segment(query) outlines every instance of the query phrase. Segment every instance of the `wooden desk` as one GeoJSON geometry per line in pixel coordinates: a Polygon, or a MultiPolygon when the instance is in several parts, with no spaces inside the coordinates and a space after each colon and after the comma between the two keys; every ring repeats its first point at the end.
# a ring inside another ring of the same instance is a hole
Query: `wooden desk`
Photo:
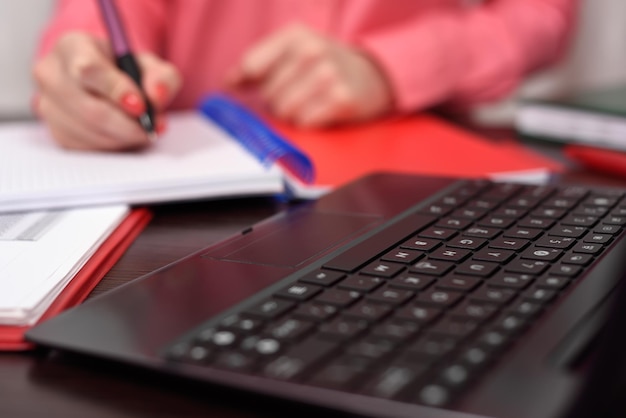
{"type": "MultiPolygon", "coordinates": [[[[0,417],[20,418],[25,417],[101,418],[124,417],[258,417],[294,414],[293,409],[283,403],[277,404],[217,388],[165,378],[137,369],[84,358],[57,355],[44,352],[18,354],[0,352],[0,417]]],[[[95,290],[94,295],[99,294],[227,237],[283,208],[284,204],[271,199],[244,199],[163,206],[154,208],[155,218],[95,290]]],[[[575,171],[568,176],[576,181],[601,182],[624,185],[624,181],[575,171]]],[[[319,411],[312,411],[307,408],[298,411],[298,416],[319,415],[319,411]]]]}

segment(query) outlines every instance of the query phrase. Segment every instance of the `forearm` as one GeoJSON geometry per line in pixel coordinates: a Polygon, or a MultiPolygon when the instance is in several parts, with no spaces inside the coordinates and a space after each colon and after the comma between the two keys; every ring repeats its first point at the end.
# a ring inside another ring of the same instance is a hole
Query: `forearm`
{"type": "Polygon", "coordinates": [[[532,71],[547,65],[559,57],[565,49],[575,18],[576,0],[493,0],[481,6],[463,10],[449,9],[432,11],[393,27],[366,35],[359,40],[360,45],[377,61],[387,75],[395,93],[396,107],[401,111],[412,111],[446,103],[465,106],[500,98],[510,92],[532,71]]]}

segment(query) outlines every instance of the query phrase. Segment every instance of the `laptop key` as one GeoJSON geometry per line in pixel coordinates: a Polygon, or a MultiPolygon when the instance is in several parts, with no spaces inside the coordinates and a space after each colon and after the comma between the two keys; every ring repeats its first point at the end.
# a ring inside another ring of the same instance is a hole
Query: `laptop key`
{"type": "Polygon", "coordinates": [[[478,286],[482,282],[479,278],[468,276],[455,275],[451,275],[443,278],[438,281],[435,285],[436,288],[444,290],[451,290],[461,292],[468,292],[472,290],[478,286]]]}
{"type": "Polygon", "coordinates": [[[516,225],[521,228],[532,228],[547,229],[554,225],[555,221],[547,218],[537,218],[529,216],[521,220],[516,225]]]}
{"type": "Polygon", "coordinates": [[[522,299],[537,303],[544,304],[552,301],[556,297],[557,293],[556,291],[539,288],[531,289],[524,291],[521,295],[522,299]]]}
{"type": "Polygon", "coordinates": [[[333,305],[339,307],[345,307],[350,305],[357,300],[361,298],[361,294],[356,291],[351,291],[336,289],[328,289],[318,295],[312,300],[320,304],[324,304],[333,305]]]}
{"type": "Polygon", "coordinates": [[[559,291],[566,287],[569,283],[571,279],[565,276],[548,275],[539,278],[536,283],[537,287],[546,289],[559,291]]]}
{"type": "Polygon", "coordinates": [[[347,348],[346,352],[351,355],[359,357],[364,357],[373,360],[378,360],[380,359],[389,353],[395,348],[396,344],[394,340],[382,338],[371,337],[367,337],[353,343],[347,348]]]}
{"type": "Polygon", "coordinates": [[[359,273],[363,275],[375,276],[376,277],[390,278],[395,276],[405,269],[404,265],[398,263],[381,261],[376,261],[360,269],[359,273]]]}
{"type": "Polygon", "coordinates": [[[410,305],[402,307],[394,313],[396,319],[410,321],[421,325],[425,325],[437,319],[444,311],[438,307],[430,306],[410,305]]]}
{"type": "Polygon", "coordinates": [[[400,363],[394,364],[380,371],[366,384],[361,392],[364,394],[384,398],[395,398],[404,390],[409,387],[416,380],[424,375],[430,367],[426,364],[419,365],[413,364],[409,366],[400,363]]]}
{"type": "Polygon", "coordinates": [[[363,332],[367,327],[367,321],[350,318],[338,317],[329,322],[320,326],[319,331],[319,335],[324,338],[338,341],[348,340],[354,338],[363,332]]]}
{"type": "Polygon", "coordinates": [[[269,319],[274,318],[286,312],[294,307],[295,303],[287,300],[279,299],[269,299],[258,304],[244,311],[244,313],[251,316],[264,318],[269,319]]]}
{"type": "Polygon", "coordinates": [[[413,274],[404,274],[389,281],[389,286],[413,291],[419,291],[423,290],[428,287],[435,282],[435,277],[413,274]]]}
{"type": "Polygon", "coordinates": [[[438,334],[448,336],[459,339],[463,339],[473,333],[478,327],[478,322],[472,318],[447,318],[445,317],[428,329],[430,333],[438,334]]]}
{"type": "Polygon", "coordinates": [[[469,299],[481,303],[486,303],[496,305],[503,305],[511,301],[516,295],[516,291],[511,289],[503,289],[484,287],[484,286],[475,292],[469,295],[469,299]]]}
{"type": "Polygon", "coordinates": [[[330,286],[337,282],[346,276],[344,273],[334,271],[326,270],[319,270],[314,272],[313,272],[306,275],[299,280],[303,282],[314,284],[322,286],[330,286]]]}
{"type": "Polygon", "coordinates": [[[340,358],[332,361],[317,372],[307,382],[315,385],[333,389],[350,390],[367,371],[372,361],[364,357],[344,356],[340,358]]]}
{"type": "Polygon", "coordinates": [[[270,362],[262,369],[261,374],[267,377],[283,380],[292,380],[300,377],[306,372],[321,361],[330,356],[339,346],[335,341],[322,339],[316,336],[313,336],[287,349],[285,353],[270,362]]]}
{"type": "Polygon", "coordinates": [[[391,309],[388,305],[373,303],[369,301],[361,301],[342,312],[343,316],[360,320],[371,322],[377,321],[388,315],[391,311],[391,309]]]}
{"type": "Polygon", "coordinates": [[[389,318],[383,322],[374,326],[370,331],[370,335],[383,338],[391,339],[399,341],[404,341],[416,335],[420,328],[419,325],[411,321],[406,321],[395,318],[389,318]]]}
{"type": "Polygon", "coordinates": [[[440,308],[445,308],[453,306],[464,297],[464,294],[460,292],[446,290],[432,289],[424,292],[418,293],[416,298],[416,302],[422,305],[429,305],[433,307],[440,308]]]}
{"type": "Polygon", "coordinates": [[[399,305],[404,303],[414,296],[414,292],[408,290],[390,287],[388,286],[384,286],[371,293],[366,296],[369,300],[380,303],[387,304],[395,305],[399,305]]]}
{"type": "Polygon", "coordinates": [[[339,286],[337,287],[348,290],[352,290],[362,292],[369,292],[380,286],[385,280],[379,277],[363,276],[350,276],[337,285],[339,286]]]}
{"type": "Polygon", "coordinates": [[[312,330],[313,326],[313,323],[308,321],[288,317],[276,322],[268,325],[263,334],[281,341],[292,341],[300,338],[312,330]]]}
{"type": "Polygon", "coordinates": [[[255,357],[250,355],[250,354],[238,352],[222,352],[217,354],[212,364],[214,367],[234,371],[248,371],[252,369],[256,362],[255,357]]]}
{"type": "Polygon", "coordinates": [[[511,339],[510,335],[500,330],[489,329],[491,330],[486,330],[481,334],[477,340],[478,344],[489,352],[499,351],[505,347],[510,343],[511,339]]]}
{"type": "Polygon", "coordinates": [[[442,407],[449,403],[451,399],[451,391],[443,385],[439,384],[428,384],[423,387],[418,391],[418,395],[416,401],[427,406],[436,407],[442,407]]]}
{"type": "Polygon", "coordinates": [[[420,237],[414,237],[408,240],[407,240],[400,244],[400,247],[403,248],[422,251],[426,252],[431,251],[441,245],[442,241],[437,239],[428,239],[420,237]]]}
{"type": "Polygon", "coordinates": [[[504,270],[508,272],[523,274],[537,275],[543,273],[550,265],[548,261],[534,260],[516,259],[504,266],[504,270]]]}
{"type": "Polygon", "coordinates": [[[415,263],[409,270],[410,273],[414,273],[426,275],[438,276],[442,276],[452,269],[454,266],[454,264],[450,262],[427,259],[415,263]]]}
{"type": "Polygon", "coordinates": [[[442,358],[451,352],[456,348],[459,339],[449,335],[426,333],[418,337],[418,339],[405,348],[401,356],[406,362],[429,363],[434,362],[442,358]]]}
{"type": "Polygon", "coordinates": [[[501,272],[496,275],[487,281],[487,287],[502,288],[516,290],[520,290],[525,288],[534,281],[535,277],[534,275],[501,272]]]}
{"type": "Polygon", "coordinates": [[[485,245],[489,240],[482,238],[468,237],[462,236],[454,238],[445,244],[449,247],[472,250],[476,250],[480,248],[485,245]]]}
{"type": "Polygon", "coordinates": [[[275,296],[289,299],[297,301],[302,301],[307,300],[311,298],[320,292],[322,288],[318,286],[304,283],[294,283],[279,291],[275,295],[275,296]]]}
{"type": "Polygon", "coordinates": [[[444,385],[450,388],[457,389],[464,385],[469,381],[471,373],[469,368],[463,364],[459,363],[453,363],[446,366],[440,373],[438,380],[444,385]]]}
{"type": "Polygon", "coordinates": [[[527,239],[513,238],[509,238],[499,237],[494,240],[489,242],[489,248],[501,249],[506,250],[517,251],[521,250],[527,246],[531,242],[527,239]]]}
{"type": "Polygon", "coordinates": [[[466,300],[450,311],[449,315],[454,318],[458,318],[466,320],[472,320],[478,322],[483,322],[489,319],[496,313],[497,309],[495,306],[476,303],[466,300]]]}
{"type": "Polygon", "coordinates": [[[506,313],[501,316],[494,322],[491,325],[491,329],[502,332],[508,334],[514,334],[520,332],[528,323],[527,317],[521,317],[511,313],[506,313]]]}
{"type": "Polygon", "coordinates": [[[463,275],[475,276],[479,277],[486,278],[494,274],[500,268],[499,264],[491,262],[485,261],[469,260],[464,262],[457,267],[455,272],[458,274],[463,275]]]}
{"type": "Polygon", "coordinates": [[[531,318],[541,312],[542,308],[541,304],[529,301],[523,300],[525,301],[520,301],[515,303],[511,306],[507,308],[508,311],[518,316],[522,316],[526,317],[531,318]]]}
{"type": "Polygon", "coordinates": [[[424,228],[435,221],[437,217],[419,214],[414,214],[404,218],[378,233],[341,253],[323,266],[327,268],[347,272],[351,272],[370,261],[380,254],[394,246],[399,242],[405,240],[417,230],[424,228]]]}
{"type": "Polygon", "coordinates": [[[473,257],[474,260],[483,261],[489,261],[499,263],[505,263],[513,257],[515,253],[514,251],[508,250],[490,248],[486,248],[479,251],[474,254],[473,257]]]}
{"type": "Polygon", "coordinates": [[[338,311],[337,307],[332,305],[324,304],[309,303],[305,303],[298,306],[293,312],[293,316],[302,319],[316,322],[320,322],[328,319],[335,315],[338,311]]]}
{"type": "Polygon", "coordinates": [[[257,318],[248,317],[238,314],[234,314],[236,315],[231,315],[223,319],[220,323],[220,325],[222,328],[234,330],[236,332],[241,332],[248,333],[258,331],[263,325],[265,323],[257,318]]]}
{"type": "Polygon", "coordinates": [[[593,255],[589,254],[582,254],[578,253],[568,252],[563,257],[561,260],[562,263],[570,264],[574,264],[584,266],[590,264],[593,259],[594,259],[593,255]]]}
{"type": "Polygon", "coordinates": [[[477,345],[471,345],[463,350],[458,357],[458,360],[471,369],[475,370],[484,367],[491,358],[491,353],[484,349],[484,348],[477,345]]]}

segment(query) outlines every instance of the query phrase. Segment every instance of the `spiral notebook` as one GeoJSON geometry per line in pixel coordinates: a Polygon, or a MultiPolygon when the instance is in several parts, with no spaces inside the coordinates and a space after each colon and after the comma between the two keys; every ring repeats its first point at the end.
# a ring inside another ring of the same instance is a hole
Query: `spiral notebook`
{"type": "Polygon", "coordinates": [[[558,171],[560,167],[550,160],[526,150],[518,145],[492,143],[429,115],[419,115],[350,127],[316,131],[300,130],[257,116],[226,96],[212,95],[202,102],[197,110],[169,114],[169,130],[152,147],[132,152],[116,153],[64,150],[57,145],[45,127],[35,122],[12,123],[0,126],[0,213],[105,204],[147,204],[217,198],[270,195],[304,198],[315,198],[337,186],[374,171],[391,170],[416,174],[462,175],[476,177],[505,172],[525,172],[529,170],[558,171]]]}

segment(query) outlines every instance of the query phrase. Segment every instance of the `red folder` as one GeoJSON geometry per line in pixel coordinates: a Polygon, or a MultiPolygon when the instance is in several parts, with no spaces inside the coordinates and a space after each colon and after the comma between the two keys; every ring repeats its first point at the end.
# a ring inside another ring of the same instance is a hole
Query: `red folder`
{"type": "MultiPolygon", "coordinates": [[[[145,208],[138,208],[132,210],[128,215],[66,286],[62,292],[54,301],[39,320],[38,323],[54,316],[65,310],[82,302],[121,256],[148,223],[152,216],[151,212],[145,208]]],[[[0,325],[0,350],[11,351],[26,350],[32,348],[32,344],[23,340],[24,333],[32,326],[8,326],[0,325]]]]}
{"type": "Polygon", "coordinates": [[[442,176],[485,177],[490,174],[497,173],[544,169],[550,172],[560,172],[563,168],[560,163],[530,150],[515,140],[490,140],[458,127],[435,116],[427,114],[419,114],[402,118],[388,119],[351,126],[320,130],[304,130],[270,119],[270,123],[282,135],[311,158],[316,172],[316,186],[338,186],[366,174],[377,171],[389,171],[442,176]]]}

